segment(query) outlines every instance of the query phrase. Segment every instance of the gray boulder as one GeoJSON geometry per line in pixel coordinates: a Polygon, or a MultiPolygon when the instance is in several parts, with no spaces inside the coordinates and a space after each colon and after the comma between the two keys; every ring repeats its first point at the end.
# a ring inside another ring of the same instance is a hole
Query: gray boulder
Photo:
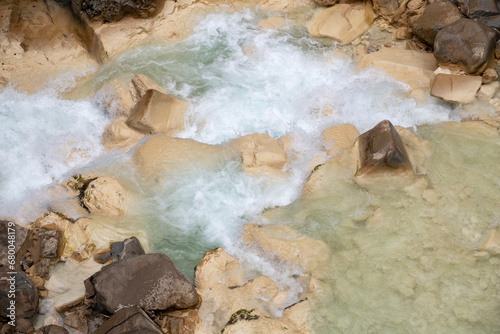
{"type": "Polygon", "coordinates": [[[30,318],[34,316],[38,307],[38,293],[36,287],[24,273],[15,270],[15,274],[8,274],[8,270],[1,268],[0,273],[1,280],[0,281],[0,321],[10,321],[12,318],[9,309],[11,300],[15,300],[15,316],[16,320],[24,318],[30,318]],[[15,298],[11,298],[10,293],[14,290],[15,298]],[[13,290],[11,283],[14,283],[14,288],[13,290]]]}
{"type": "Polygon", "coordinates": [[[428,5],[427,5],[423,13],[412,25],[413,33],[420,39],[429,45],[434,46],[435,38],[439,30],[463,17],[459,9],[455,5],[448,1],[436,1],[428,5]]]}
{"type": "Polygon", "coordinates": [[[470,74],[480,74],[487,68],[488,62],[493,54],[497,37],[495,30],[483,24],[470,19],[462,18],[447,26],[437,33],[434,45],[434,54],[439,66],[458,68],[470,74]]]}
{"type": "Polygon", "coordinates": [[[464,0],[461,4],[462,9],[466,15],[470,18],[478,18],[482,17],[495,15],[500,14],[496,1],[497,0],[464,0]]]}
{"type": "Polygon", "coordinates": [[[114,262],[106,266],[85,281],[86,298],[94,300],[94,308],[98,311],[113,314],[120,308],[126,306],[138,306],[146,310],[184,309],[194,306],[198,303],[198,297],[192,283],[181,273],[175,267],[172,261],[165,254],[145,254],[114,262]]]}

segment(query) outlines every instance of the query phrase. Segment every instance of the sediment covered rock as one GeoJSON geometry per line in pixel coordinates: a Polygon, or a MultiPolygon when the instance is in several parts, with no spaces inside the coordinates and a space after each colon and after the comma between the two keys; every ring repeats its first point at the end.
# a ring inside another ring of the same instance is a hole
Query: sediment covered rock
{"type": "Polygon", "coordinates": [[[181,131],[184,127],[184,114],[187,108],[187,102],[179,100],[153,89],[149,89],[136,104],[127,120],[127,124],[134,129],[145,134],[158,134],[162,133],[166,134],[173,135],[181,131]]]}
{"type": "Polygon", "coordinates": [[[127,206],[128,194],[124,188],[114,179],[110,177],[100,177],[90,182],[85,190],[81,199],[83,204],[90,212],[113,216],[120,216],[126,214],[127,206]]]}
{"type": "Polygon", "coordinates": [[[312,19],[308,26],[308,29],[312,37],[328,37],[343,44],[350,42],[364,33],[372,23],[376,16],[373,12],[370,1],[359,4],[339,4],[323,10],[322,12],[312,19]]]}
{"type": "Polygon", "coordinates": [[[117,334],[130,333],[153,334],[160,334],[164,333],[160,329],[148,316],[141,308],[134,306],[130,307],[125,307],[120,309],[93,332],[93,334],[117,334]]]}
{"type": "Polygon", "coordinates": [[[173,308],[186,308],[194,306],[198,303],[198,297],[192,285],[186,277],[176,269],[172,261],[165,254],[148,254],[133,257],[109,264],[85,281],[86,297],[94,300],[96,310],[112,314],[124,306],[138,306],[146,310],[165,310],[173,308]]]}
{"type": "Polygon", "coordinates": [[[474,20],[462,18],[440,30],[436,36],[434,47],[434,54],[439,66],[462,70],[470,74],[480,74],[487,68],[488,62],[492,59],[497,37],[496,32],[491,28],[474,20]]]}
{"type": "Polygon", "coordinates": [[[445,0],[446,1],[436,1],[426,6],[424,11],[420,17],[412,24],[413,33],[420,39],[433,48],[435,39],[435,38],[439,30],[463,17],[459,9],[449,1],[445,0]]]}
{"type": "Polygon", "coordinates": [[[440,73],[435,76],[430,92],[431,96],[440,98],[446,101],[465,104],[473,101],[482,84],[482,80],[481,76],[469,76],[440,73]]]}
{"type": "Polygon", "coordinates": [[[392,124],[389,121],[385,120],[376,125],[375,127],[359,136],[358,140],[359,146],[360,163],[357,175],[370,174],[387,171],[394,172],[404,172],[412,171],[412,167],[404,145],[398,133],[392,124]]]}

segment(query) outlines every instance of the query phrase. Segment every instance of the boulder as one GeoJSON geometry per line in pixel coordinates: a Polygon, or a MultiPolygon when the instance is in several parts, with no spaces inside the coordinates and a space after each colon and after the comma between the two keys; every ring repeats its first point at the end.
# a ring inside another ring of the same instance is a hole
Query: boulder
{"type": "Polygon", "coordinates": [[[422,87],[429,87],[430,79],[432,74],[437,68],[436,60],[432,54],[416,51],[391,48],[387,48],[380,51],[371,53],[364,56],[358,64],[357,69],[365,68],[371,66],[379,68],[392,77],[409,85],[414,89],[422,87]]]}
{"type": "Polygon", "coordinates": [[[360,161],[358,170],[356,175],[370,174],[388,171],[402,173],[412,171],[412,167],[404,145],[398,133],[392,124],[388,120],[384,120],[376,125],[375,127],[359,136],[358,140],[360,161]]]}
{"type": "Polygon", "coordinates": [[[482,82],[483,84],[487,84],[492,83],[492,82],[497,80],[498,78],[498,74],[495,69],[489,68],[483,72],[482,78],[482,82]]]}
{"type": "Polygon", "coordinates": [[[308,30],[312,37],[326,37],[331,38],[343,44],[349,43],[364,33],[370,27],[376,16],[373,12],[370,1],[359,4],[338,4],[329,8],[325,9],[312,19],[308,26],[308,30]]]}
{"type": "Polygon", "coordinates": [[[145,134],[157,134],[161,133],[173,135],[184,129],[184,114],[187,108],[187,103],[162,93],[154,89],[149,89],[136,104],[127,120],[127,124],[134,129],[145,134]]]}
{"type": "Polygon", "coordinates": [[[434,46],[435,37],[439,30],[463,17],[459,9],[449,1],[445,0],[446,1],[435,1],[426,6],[424,11],[418,19],[414,21],[412,25],[413,33],[420,39],[432,47],[434,46]]]}
{"type": "Polygon", "coordinates": [[[129,85],[129,90],[133,101],[136,102],[140,100],[146,93],[149,89],[153,89],[161,92],[163,88],[154,81],[146,76],[142,74],[137,74],[139,75],[134,76],[131,81],[129,85]]]}
{"type": "Polygon", "coordinates": [[[10,259],[8,255],[15,256],[25,241],[28,235],[28,229],[19,225],[18,225],[11,221],[0,220],[0,268],[5,267],[15,262],[12,257],[10,259]],[[9,239],[9,235],[13,237],[15,239],[9,239]],[[9,253],[9,245],[13,245],[10,247],[11,251],[9,253]]]}
{"type": "Polygon", "coordinates": [[[114,261],[122,260],[136,256],[145,254],[144,250],[139,240],[135,237],[131,237],[119,242],[115,242],[111,243],[110,247],[111,255],[114,261]]]}
{"type": "Polygon", "coordinates": [[[119,310],[94,331],[93,334],[125,334],[129,333],[154,334],[161,334],[163,333],[159,328],[142,309],[136,306],[122,308],[119,310]]]}
{"type": "Polygon", "coordinates": [[[109,150],[114,149],[121,151],[127,151],[131,148],[136,145],[138,141],[142,139],[145,135],[133,129],[126,124],[126,119],[122,118],[116,118],[109,123],[105,128],[102,135],[102,142],[105,150],[109,150]]]}
{"type": "Polygon", "coordinates": [[[420,16],[428,3],[426,0],[373,0],[373,11],[383,17],[391,26],[398,27],[409,27],[414,18],[420,16]]]}
{"type": "Polygon", "coordinates": [[[190,281],[176,269],[172,261],[165,254],[148,254],[133,257],[112,263],[104,267],[85,281],[86,297],[93,299],[97,310],[112,314],[122,307],[127,305],[140,307],[146,310],[165,310],[173,308],[188,308],[194,306],[198,303],[198,297],[190,281]]]}
{"type": "Polygon", "coordinates": [[[81,199],[84,206],[92,213],[96,213],[111,216],[121,216],[125,214],[127,210],[128,193],[116,180],[110,177],[98,177],[98,178],[90,182],[85,190],[81,199]]]}
{"type": "Polygon", "coordinates": [[[129,88],[124,79],[116,78],[105,83],[96,95],[98,102],[103,105],[106,110],[113,118],[119,116],[128,116],[135,105],[135,102],[132,97],[129,88]]]}
{"type": "Polygon", "coordinates": [[[462,9],[466,15],[470,18],[480,18],[499,14],[500,13],[497,5],[496,0],[462,0],[461,5],[462,9]]]}
{"type": "Polygon", "coordinates": [[[352,147],[356,139],[359,135],[359,133],[355,127],[351,124],[343,124],[335,126],[325,129],[321,134],[324,145],[327,150],[327,155],[334,155],[339,151],[348,149],[352,147]]]}
{"type": "Polygon", "coordinates": [[[49,325],[41,328],[36,331],[35,334],[69,334],[68,330],[63,327],[62,327],[55,325],[49,325]]]}
{"type": "Polygon", "coordinates": [[[473,101],[482,84],[482,80],[481,76],[475,76],[457,75],[440,73],[435,76],[430,92],[431,96],[437,97],[449,102],[462,103],[469,103],[473,101]]]}
{"type": "Polygon", "coordinates": [[[65,315],[64,321],[64,325],[68,327],[72,328],[80,332],[87,333],[88,331],[88,327],[87,323],[83,318],[81,315],[74,313],[70,313],[65,315]]]}
{"type": "Polygon", "coordinates": [[[329,262],[330,256],[330,251],[328,245],[321,241],[309,238],[299,233],[284,225],[270,225],[262,226],[250,224],[246,224],[242,233],[242,238],[245,243],[263,251],[269,255],[277,257],[279,259],[298,266],[302,268],[308,273],[312,273],[321,268],[329,262]]]}
{"type": "Polygon", "coordinates": [[[473,20],[462,18],[440,30],[436,36],[434,47],[434,55],[439,65],[443,67],[447,67],[451,69],[459,69],[464,71],[469,74],[480,74],[486,69],[495,49],[495,45],[497,38],[495,30],[483,24],[473,20]]]}
{"type": "Polygon", "coordinates": [[[164,4],[165,0],[126,1],[114,0],[71,0],[71,5],[74,13],[84,20],[89,19],[97,21],[107,22],[120,21],[124,16],[128,16],[140,18],[147,18],[155,15],[160,11],[164,4]]]}
{"type": "Polygon", "coordinates": [[[25,273],[15,270],[13,271],[0,268],[0,276],[5,279],[0,280],[0,320],[4,321],[8,319],[8,321],[12,320],[9,309],[11,300],[15,300],[15,319],[30,318],[35,315],[38,307],[38,293],[36,287],[27,276],[25,273]],[[14,292],[15,298],[11,298],[10,294],[14,292]]]}
{"type": "Polygon", "coordinates": [[[279,141],[266,134],[249,134],[235,140],[235,143],[239,146],[244,167],[246,171],[250,171],[267,172],[272,173],[281,171],[284,166],[288,161],[286,154],[282,147],[280,145],[279,141]]]}
{"type": "Polygon", "coordinates": [[[487,26],[492,27],[490,28],[500,29],[500,15],[495,15],[491,16],[487,16],[481,17],[476,20],[478,20],[487,26]]]}

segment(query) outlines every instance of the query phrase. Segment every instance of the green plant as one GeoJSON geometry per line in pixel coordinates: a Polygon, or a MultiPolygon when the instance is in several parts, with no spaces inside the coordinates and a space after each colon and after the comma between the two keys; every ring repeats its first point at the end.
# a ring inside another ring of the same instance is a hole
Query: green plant
{"type": "Polygon", "coordinates": [[[221,333],[224,333],[225,328],[229,325],[234,324],[239,321],[242,320],[255,320],[259,318],[259,316],[255,314],[252,314],[255,309],[248,310],[244,309],[241,309],[232,314],[229,320],[221,331],[221,333]]]}

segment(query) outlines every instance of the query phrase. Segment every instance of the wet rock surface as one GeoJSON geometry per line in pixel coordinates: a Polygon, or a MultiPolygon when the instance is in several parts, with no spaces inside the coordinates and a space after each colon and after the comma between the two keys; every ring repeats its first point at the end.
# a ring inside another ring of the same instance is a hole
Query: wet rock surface
{"type": "Polygon", "coordinates": [[[172,308],[187,308],[198,304],[198,297],[190,281],[176,269],[173,263],[165,254],[146,254],[115,262],[105,267],[85,281],[86,297],[94,301],[96,310],[112,314],[124,305],[135,305],[148,310],[164,310],[172,308]]]}
{"type": "Polygon", "coordinates": [[[92,333],[95,334],[116,334],[133,333],[156,334],[160,334],[164,333],[160,329],[148,316],[141,308],[134,306],[130,307],[125,307],[119,310],[105,322],[92,333]]]}

